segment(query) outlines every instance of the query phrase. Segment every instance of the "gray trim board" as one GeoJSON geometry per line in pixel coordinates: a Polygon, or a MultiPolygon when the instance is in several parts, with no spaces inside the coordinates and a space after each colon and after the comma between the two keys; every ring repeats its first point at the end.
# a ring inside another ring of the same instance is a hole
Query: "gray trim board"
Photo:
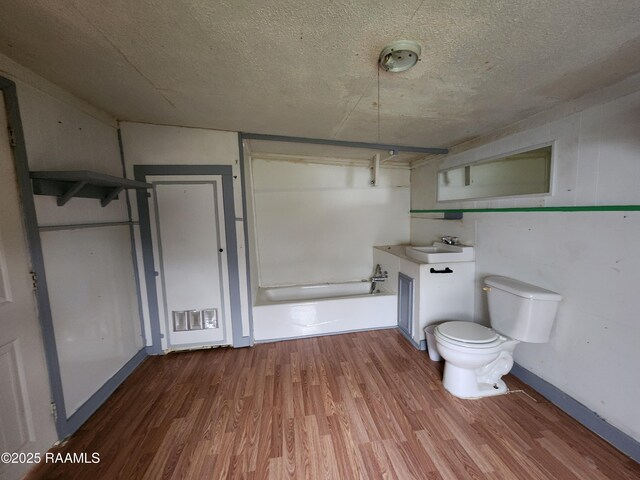
{"type": "Polygon", "coordinates": [[[354,142],[348,141],[285,136],[261,134],[249,133],[240,133],[240,139],[256,140],[282,142],[295,143],[341,146],[355,148],[360,148],[386,150],[400,152],[420,153],[429,154],[438,154],[443,155],[448,153],[448,148],[424,147],[419,147],[361,142],[354,142]]]}
{"type": "Polygon", "coordinates": [[[57,434],[59,439],[66,437],[69,433],[66,414],[58,354],[55,341],[54,330],[42,249],[31,182],[25,141],[20,114],[16,85],[10,80],[0,76],[0,89],[4,95],[6,113],[8,123],[13,132],[13,140],[12,151],[15,165],[18,187],[21,199],[26,234],[31,259],[32,269],[38,278],[37,288],[35,293],[40,323],[52,397],[52,401],[56,404],[57,414],[55,421],[57,434]]]}
{"type": "MultiPolygon", "coordinates": [[[[170,175],[174,176],[187,175],[220,175],[222,179],[225,231],[228,267],[233,344],[236,348],[251,345],[251,337],[242,337],[242,320],[239,284],[239,271],[238,266],[232,167],[228,165],[134,165],[134,176],[136,180],[144,179],[148,176],[170,175]]],[[[137,190],[137,197],[146,284],[152,341],[152,346],[149,350],[154,354],[162,354],[156,279],[156,269],[154,261],[148,198],[146,192],[137,190]]]]}
{"type": "MultiPolygon", "coordinates": [[[[141,331],[141,336],[144,346],[147,342],[144,321],[144,314],[142,306],[142,301],[140,275],[138,264],[134,225],[139,224],[139,222],[133,222],[131,203],[129,196],[129,192],[125,191],[124,193],[128,217],[130,228],[129,227],[130,236],[131,252],[136,290],[136,294],[138,302],[138,312],[141,331]]],[[[117,134],[118,144],[122,170],[122,176],[126,179],[127,175],[122,136],[120,128],[117,128],[117,134]]]]}
{"type": "Polygon", "coordinates": [[[415,348],[422,351],[427,351],[426,340],[422,340],[418,343],[406,332],[401,328],[399,327],[395,327],[415,348]]]}
{"type": "Polygon", "coordinates": [[[248,304],[247,308],[248,312],[249,328],[248,345],[253,345],[253,320],[252,297],[250,271],[249,236],[248,232],[247,199],[246,190],[245,167],[243,141],[242,135],[238,133],[238,147],[240,171],[240,176],[243,218],[241,219],[243,224],[245,252],[246,276],[246,280],[247,300],[248,304]]]}
{"type": "MultiPolygon", "coordinates": [[[[146,347],[148,355],[157,355],[162,353],[162,348],[161,335],[158,322],[159,322],[158,301],[155,277],[155,269],[151,239],[152,238],[148,205],[147,191],[136,190],[136,199],[138,207],[138,218],[140,229],[143,264],[147,297],[148,309],[150,320],[151,345],[146,347]]],[[[134,175],[137,179],[139,174],[134,166],[134,175]]],[[[146,175],[141,174],[139,178],[146,178],[146,175]]]]}
{"type": "Polygon", "coordinates": [[[146,349],[143,347],[117,372],[104,384],[77,410],[71,416],[67,421],[67,435],[74,433],[113,393],[122,383],[142,362],[147,356],[146,349]]]}
{"type": "Polygon", "coordinates": [[[137,224],[139,222],[124,221],[119,222],[90,223],[77,224],[59,225],[47,225],[38,227],[39,231],[57,231],[72,230],[92,228],[100,228],[120,226],[132,226],[137,224]]]}
{"type": "Polygon", "coordinates": [[[535,390],[555,405],[587,428],[601,437],[635,461],[640,463],[640,443],[625,433],[610,424],[596,413],[561,390],[515,362],[510,373],[535,390]]]}

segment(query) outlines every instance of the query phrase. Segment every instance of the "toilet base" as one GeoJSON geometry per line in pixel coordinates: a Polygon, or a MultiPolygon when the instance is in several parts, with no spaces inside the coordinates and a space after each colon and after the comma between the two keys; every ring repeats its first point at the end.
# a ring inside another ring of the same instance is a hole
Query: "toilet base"
{"type": "Polygon", "coordinates": [[[506,394],[508,392],[508,388],[506,384],[502,379],[498,379],[495,384],[482,383],[477,381],[477,376],[475,371],[454,366],[447,361],[444,368],[443,385],[446,390],[456,397],[468,399],[488,397],[506,394]]]}

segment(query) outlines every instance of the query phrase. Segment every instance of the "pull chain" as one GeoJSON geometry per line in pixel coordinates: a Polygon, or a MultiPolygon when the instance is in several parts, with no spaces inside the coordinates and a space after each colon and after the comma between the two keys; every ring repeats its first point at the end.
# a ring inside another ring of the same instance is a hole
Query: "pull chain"
{"type": "Polygon", "coordinates": [[[377,142],[379,145],[381,141],[381,137],[380,133],[381,129],[380,122],[380,68],[377,68],[377,142]]]}

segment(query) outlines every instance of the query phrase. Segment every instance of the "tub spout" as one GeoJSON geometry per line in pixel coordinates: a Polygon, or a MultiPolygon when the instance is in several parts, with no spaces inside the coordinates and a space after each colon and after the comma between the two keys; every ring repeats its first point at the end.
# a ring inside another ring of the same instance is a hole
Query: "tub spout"
{"type": "Polygon", "coordinates": [[[374,273],[370,280],[371,282],[371,287],[369,293],[372,294],[376,293],[377,287],[377,283],[385,281],[388,276],[387,271],[382,271],[380,264],[377,264],[374,270],[374,273]]]}
{"type": "Polygon", "coordinates": [[[371,280],[373,283],[378,282],[384,282],[387,277],[388,279],[388,272],[386,271],[382,271],[380,264],[377,264],[375,268],[373,276],[372,275],[371,280]]]}

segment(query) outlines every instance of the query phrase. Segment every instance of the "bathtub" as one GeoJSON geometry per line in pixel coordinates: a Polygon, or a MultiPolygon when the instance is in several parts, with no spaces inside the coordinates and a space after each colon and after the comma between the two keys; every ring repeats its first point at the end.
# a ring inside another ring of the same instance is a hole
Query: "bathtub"
{"type": "Polygon", "coordinates": [[[348,282],[346,283],[261,288],[258,291],[255,305],[253,309],[254,337],[256,342],[295,338],[352,331],[391,327],[397,326],[397,295],[380,289],[380,293],[369,294],[370,282],[348,282]]]}

